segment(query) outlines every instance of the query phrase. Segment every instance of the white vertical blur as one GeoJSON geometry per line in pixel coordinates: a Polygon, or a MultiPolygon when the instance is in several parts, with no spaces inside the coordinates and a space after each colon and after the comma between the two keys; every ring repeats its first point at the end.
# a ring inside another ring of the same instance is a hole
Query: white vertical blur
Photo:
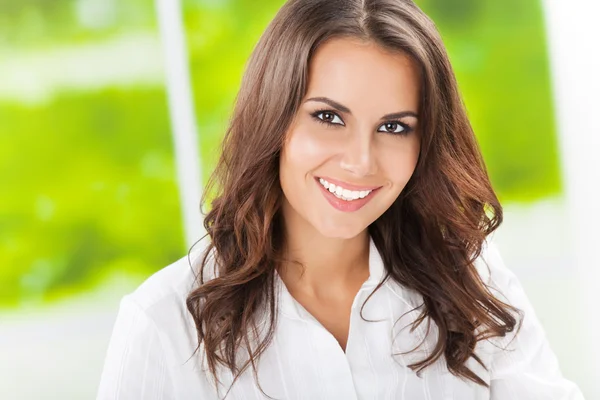
{"type": "Polygon", "coordinates": [[[188,248],[204,234],[200,209],[200,200],[202,189],[202,173],[191,83],[181,5],[180,0],[156,0],[156,8],[163,48],[171,125],[175,149],[175,156],[178,182],[184,220],[185,237],[188,248]]]}
{"type": "Polygon", "coordinates": [[[597,380],[600,369],[600,346],[598,333],[600,329],[600,291],[598,287],[600,280],[600,213],[597,208],[600,201],[600,127],[598,120],[600,113],[600,53],[597,46],[600,41],[600,0],[543,0],[545,14],[553,84],[554,102],[558,123],[560,153],[570,235],[571,241],[573,268],[579,279],[581,291],[579,299],[564,299],[572,304],[573,309],[581,307],[585,318],[582,326],[572,327],[574,341],[578,339],[586,340],[582,348],[587,350],[580,355],[582,376],[586,381],[581,383],[593,390],[594,398],[600,398],[600,386],[597,380]]]}

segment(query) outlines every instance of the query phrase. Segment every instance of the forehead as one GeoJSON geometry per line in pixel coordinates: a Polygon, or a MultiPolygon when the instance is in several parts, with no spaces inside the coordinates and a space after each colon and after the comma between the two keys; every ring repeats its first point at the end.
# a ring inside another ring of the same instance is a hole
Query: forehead
{"type": "Polygon", "coordinates": [[[397,106],[409,106],[416,107],[418,102],[420,78],[417,65],[411,57],[400,51],[392,52],[372,42],[366,42],[351,38],[335,38],[324,43],[318,48],[310,62],[309,71],[308,96],[315,95],[328,95],[337,97],[337,100],[349,102],[361,100],[373,101],[378,98],[383,103],[393,103],[397,106]]]}

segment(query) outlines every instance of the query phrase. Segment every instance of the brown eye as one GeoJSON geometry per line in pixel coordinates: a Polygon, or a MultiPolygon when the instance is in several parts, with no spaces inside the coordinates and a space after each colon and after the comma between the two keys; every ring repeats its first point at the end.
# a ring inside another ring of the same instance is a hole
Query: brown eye
{"type": "Polygon", "coordinates": [[[344,124],[340,117],[335,113],[330,111],[318,111],[311,115],[320,122],[331,125],[341,125],[343,126],[344,124]]]}
{"type": "Polygon", "coordinates": [[[335,118],[334,114],[333,114],[329,112],[325,112],[324,114],[323,112],[323,120],[330,122],[335,118]]]}
{"type": "Polygon", "coordinates": [[[406,134],[410,132],[410,128],[407,126],[401,123],[397,122],[387,122],[380,127],[378,131],[379,132],[394,134],[406,134]]]}
{"type": "Polygon", "coordinates": [[[386,130],[390,132],[395,132],[399,125],[396,123],[387,123],[386,125],[385,123],[386,130]]]}

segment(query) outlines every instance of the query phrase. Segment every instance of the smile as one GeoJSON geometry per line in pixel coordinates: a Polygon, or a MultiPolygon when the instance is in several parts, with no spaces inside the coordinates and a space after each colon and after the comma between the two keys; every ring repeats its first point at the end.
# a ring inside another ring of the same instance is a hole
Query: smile
{"type": "Polygon", "coordinates": [[[352,184],[352,189],[363,189],[361,190],[351,190],[342,186],[343,182],[336,181],[338,184],[331,183],[325,179],[315,177],[315,181],[323,195],[329,204],[339,211],[346,212],[353,212],[359,210],[369,202],[379,191],[383,187],[358,187],[352,184]]]}
{"type": "Polygon", "coordinates": [[[355,191],[350,190],[345,188],[341,186],[330,183],[322,178],[320,178],[319,183],[326,189],[336,197],[345,201],[352,201],[364,198],[368,196],[373,190],[355,191]]]}

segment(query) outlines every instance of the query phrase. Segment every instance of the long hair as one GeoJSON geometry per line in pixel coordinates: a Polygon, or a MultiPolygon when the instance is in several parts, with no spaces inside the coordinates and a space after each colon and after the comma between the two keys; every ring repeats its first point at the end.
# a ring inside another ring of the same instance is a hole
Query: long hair
{"type": "Polygon", "coordinates": [[[502,223],[502,208],[493,189],[472,128],[468,119],[443,42],[433,22],[410,0],[290,0],[283,6],[264,32],[248,61],[231,119],[222,144],[221,154],[202,199],[204,205],[213,194],[212,208],[205,214],[204,225],[210,240],[200,264],[200,282],[187,298],[187,306],[197,327],[198,349],[203,345],[210,374],[218,383],[217,370],[220,366],[230,369],[236,380],[250,365],[257,379],[256,362],[272,340],[277,320],[275,270],[283,260],[283,240],[280,210],[283,194],[279,181],[279,159],[285,136],[306,92],[309,62],[319,45],[332,38],[348,37],[371,41],[388,50],[402,52],[412,58],[421,72],[420,121],[421,149],[416,169],[403,191],[389,209],[367,228],[383,260],[387,277],[422,295],[424,303],[416,325],[429,318],[439,327],[439,339],[434,349],[425,359],[409,366],[418,373],[444,355],[449,372],[484,386],[488,384],[465,365],[471,356],[487,369],[474,351],[477,341],[496,336],[501,337],[514,330],[518,320],[511,313],[519,310],[495,298],[476,270],[474,261],[480,256],[485,239],[502,223]],[[258,339],[257,314],[266,309],[267,333],[258,339]],[[210,254],[214,255],[215,276],[207,281],[203,278],[210,254]],[[240,348],[249,356],[243,363],[238,363],[240,348]]]}

